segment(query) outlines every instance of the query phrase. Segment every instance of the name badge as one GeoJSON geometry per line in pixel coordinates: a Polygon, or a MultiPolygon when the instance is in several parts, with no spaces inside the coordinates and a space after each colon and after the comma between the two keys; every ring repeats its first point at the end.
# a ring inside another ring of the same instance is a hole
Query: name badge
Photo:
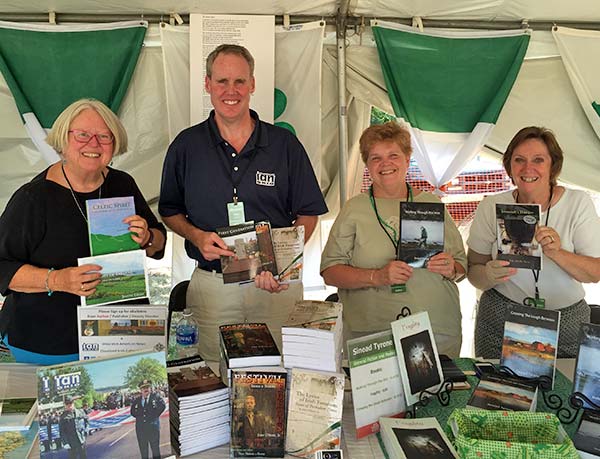
{"type": "Polygon", "coordinates": [[[406,284],[395,284],[391,286],[391,289],[392,293],[405,293],[407,290],[406,284]]]}
{"type": "Polygon", "coordinates": [[[227,203],[227,210],[228,214],[229,226],[232,226],[242,224],[246,222],[245,216],[244,205],[242,201],[238,201],[235,203],[233,202],[227,203]]]}

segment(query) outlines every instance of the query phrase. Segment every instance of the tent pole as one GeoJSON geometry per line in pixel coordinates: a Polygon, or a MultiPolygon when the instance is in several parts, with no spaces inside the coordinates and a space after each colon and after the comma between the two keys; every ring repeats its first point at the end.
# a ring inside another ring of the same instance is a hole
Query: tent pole
{"type": "Polygon", "coordinates": [[[346,96],[346,24],[349,5],[349,0],[341,0],[337,16],[336,25],[337,47],[337,63],[338,85],[338,123],[339,127],[338,131],[339,175],[340,209],[342,208],[347,198],[347,174],[348,126],[346,96]]]}

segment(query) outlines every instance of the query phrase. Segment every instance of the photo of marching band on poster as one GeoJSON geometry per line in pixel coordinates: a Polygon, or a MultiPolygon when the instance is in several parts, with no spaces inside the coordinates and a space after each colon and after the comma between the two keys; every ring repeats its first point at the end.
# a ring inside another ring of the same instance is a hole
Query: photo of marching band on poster
{"type": "Polygon", "coordinates": [[[165,352],[143,352],[123,354],[116,357],[75,362],[39,368],[37,372],[40,459],[84,458],[89,459],[137,459],[141,457],[168,458],[172,457],[170,440],[168,391],[165,352]]]}

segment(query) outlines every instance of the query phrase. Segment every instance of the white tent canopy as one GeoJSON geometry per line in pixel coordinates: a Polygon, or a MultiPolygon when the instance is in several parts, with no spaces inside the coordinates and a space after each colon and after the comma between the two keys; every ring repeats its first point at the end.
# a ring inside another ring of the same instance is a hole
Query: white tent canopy
{"type": "MultiPolygon", "coordinates": [[[[549,29],[552,23],[591,29],[600,29],[600,10],[594,0],[578,0],[567,2],[556,0],[441,0],[351,0],[343,3],[339,0],[256,0],[252,2],[233,0],[210,2],[203,0],[132,0],[125,2],[98,0],[0,0],[0,20],[33,21],[78,21],[85,22],[130,19],[134,16],[168,21],[174,12],[186,19],[189,13],[289,15],[292,22],[301,22],[316,18],[327,19],[331,31],[339,8],[348,8],[345,64],[346,76],[348,196],[359,192],[362,176],[362,166],[357,147],[358,136],[369,123],[370,106],[374,105],[392,113],[369,27],[359,26],[370,22],[360,17],[398,18],[407,23],[418,16],[425,26],[502,29],[520,27],[524,21],[534,29],[524,64],[488,143],[491,151],[502,152],[516,131],[526,125],[542,125],[554,129],[567,157],[561,179],[600,192],[600,183],[595,176],[600,169],[600,142],[584,113],[574,91],[549,29]]],[[[154,23],[149,29],[132,82],[119,112],[130,138],[130,151],[115,160],[114,166],[127,171],[133,175],[148,200],[156,200],[159,192],[161,167],[169,140],[169,125],[160,32],[154,23]]],[[[0,163],[2,167],[0,185],[0,209],[4,208],[13,191],[48,166],[29,139],[5,82],[0,76],[0,163]]],[[[332,213],[336,213],[338,206],[338,70],[336,46],[327,45],[323,53],[321,183],[332,213]]],[[[334,36],[327,43],[335,44],[334,36]]]]}

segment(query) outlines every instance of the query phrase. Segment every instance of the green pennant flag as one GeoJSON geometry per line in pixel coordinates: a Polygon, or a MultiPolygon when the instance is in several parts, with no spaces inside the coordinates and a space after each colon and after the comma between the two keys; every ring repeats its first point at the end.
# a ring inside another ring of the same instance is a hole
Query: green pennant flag
{"type": "Polygon", "coordinates": [[[50,163],[58,159],[53,149],[45,143],[46,133],[58,115],[71,103],[80,98],[94,98],[103,102],[116,113],[124,97],[137,62],[147,27],[147,22],[139,21],[86,25],[43,25],[0,22],[0,69],[10,89],[27,130],[37,148],[50,163]]]}
{"type": "Polygon", "coordinates": [[[426,178],[437,187],[453,179],[480,149],[488,137],[515,82],[526,52],[530,36],[528,30],[467,32],[450,31],[420,32],[415,29],[400,25],[375,21],[373,30],[382,69],[388,92],[396,116],[410,125],[415,157],[426,178]]]}

